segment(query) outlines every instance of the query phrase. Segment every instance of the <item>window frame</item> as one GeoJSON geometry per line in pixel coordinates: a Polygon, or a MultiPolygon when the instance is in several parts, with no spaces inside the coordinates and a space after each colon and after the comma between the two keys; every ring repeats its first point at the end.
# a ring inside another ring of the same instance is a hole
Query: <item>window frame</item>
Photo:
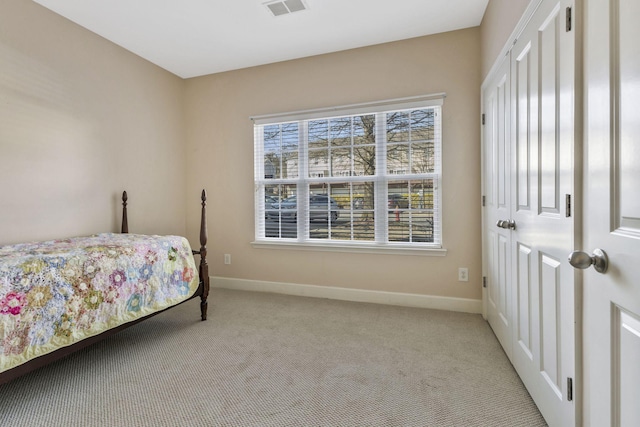
{"type": "Polygon", "coordinates": [[[442,217],[442,134],[444,93],[369,103],[252,117],[254,124],[254,154],[255,222],[253,247],[333,251],[444,256],[447,250],[443,248],[442,217]],[[310,177],[308,158],[309,151],[308,122],[314,120],[328,120],[350,116],[360,116],[376,114],[376,170],[375,175],[355,176],[338,176],[310,177]],[[309,234],[309,185],[324,183],[357,183],[372,182],[375,187],[374,216],[374,237],[372,241],[328,239],[310,239],[309,234]],[[432,108],[440,115],[434,127],[434,171],[427,173],[414,173],[398,174],[387,170],[386,113],[432,108]],[[433,193],[433,230],[434,242],[401,242],[389,241],[389,231],[388,190],[389,182],[423,180],[433,179],[434,184],[433,193]],[[280,125],[297,122],[299,139],[297,178],[265,178],[263,126],[280,125]],[[265,237],[265,185],[296,185],[296,194],[300,204],[296,206],[297,217],[305,220],[296,221],[297,231],[295,238],[277,237],[265,237]],[[380,129],[381,119],[385,126],[380,129]]]}

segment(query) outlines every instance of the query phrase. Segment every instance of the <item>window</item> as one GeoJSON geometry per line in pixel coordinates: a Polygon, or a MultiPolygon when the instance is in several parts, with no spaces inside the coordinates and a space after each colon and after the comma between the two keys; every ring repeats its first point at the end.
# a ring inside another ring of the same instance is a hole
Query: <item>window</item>
{"type": "Polygon", "coordinates": [[[440,184],[441,180],[441,110],[443,94],[377,103],[254,118],[256,242],[285,242],[305,245],[314,244],[327,246],[441,248],[440,184]]]}

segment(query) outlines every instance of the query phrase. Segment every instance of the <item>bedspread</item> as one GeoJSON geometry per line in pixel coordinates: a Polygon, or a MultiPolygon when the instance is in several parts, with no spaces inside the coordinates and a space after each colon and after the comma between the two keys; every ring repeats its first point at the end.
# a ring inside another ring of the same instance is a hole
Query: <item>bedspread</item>
{"type": "Polygon", "coordinates": [[[0,247],[0,372],[52,351],[184,301],[194,294],[198,287],[198,276],[191,248],[186,238],[177,236],[155,236],[105,233],[93,236],[34,243],[26,243],[0,247]]]}

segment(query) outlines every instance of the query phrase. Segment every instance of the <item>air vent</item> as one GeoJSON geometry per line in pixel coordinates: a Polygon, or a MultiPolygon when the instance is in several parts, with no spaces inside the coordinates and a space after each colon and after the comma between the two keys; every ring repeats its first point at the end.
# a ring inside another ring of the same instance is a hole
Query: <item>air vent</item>
{"type": "Polygon", "coordinates": [[[300,0],[278,0],[276,1],[271,1],[264,4],[271,12],[274,16],[279,16],[296,12],[306,10],[306,5],[300,0]]]}

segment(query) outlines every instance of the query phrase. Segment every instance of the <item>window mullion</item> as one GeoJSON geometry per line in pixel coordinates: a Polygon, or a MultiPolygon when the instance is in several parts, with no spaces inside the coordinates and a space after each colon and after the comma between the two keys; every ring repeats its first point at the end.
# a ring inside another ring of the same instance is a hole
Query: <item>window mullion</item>
{"type": "Polygon", "coordinates": [[[297,186],[297,235],[299,241],[307,241],[309,238],[309,186],[308,179],[309,175],[308,170],[308,121],[304,120],[299,123],[299,146],[298,150],[299,156],[299,174],[297,186]]]}
{"type": "Polygon", "coordinates": [[[254,129],[254,178],[257,184],[254,188],[254,191],[256,196],[254,200],[254,208],[257,213],[255,216],[255,235],[256,239],[265,237],[264,193],[264,183],[260,181],[264,181],[264,149],[263,126],[255,126],[254,129]]]}
{"type": "Polygon", "coordinates": [[[433,199],[434,197],[434,204],[433,208],[434,216],[438,222],[433,224],[434,236],[434,241],[439,242],[440,246],[443,244],[442,227],[442,146],[442,107],[434,107],[434,130],[434,154],[435,158],[434,171],[436,175],[434,179],[434,186],[435,184],[433,199]]]}
{"type": "Polygon", "coordinates": [[[387,194],[387,181],[385,177],[387,168],[386,141],[386,113],[376,113],[375,124],[376,154],[375,194],[375,243],[387,243],[388,239],[387,235],[388,229],[387,194]]]}

